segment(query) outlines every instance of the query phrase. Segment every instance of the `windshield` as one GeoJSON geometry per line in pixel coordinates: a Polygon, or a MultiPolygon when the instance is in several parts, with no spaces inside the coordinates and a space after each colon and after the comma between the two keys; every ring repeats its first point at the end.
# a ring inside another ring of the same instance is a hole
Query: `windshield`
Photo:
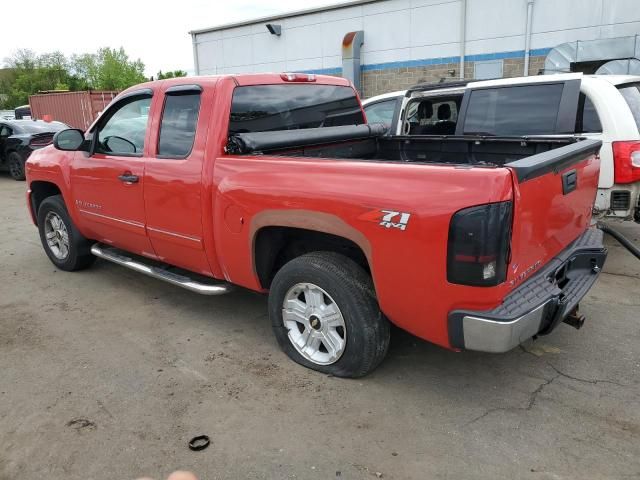
{"type": "Polygon", "coordinates": [[[640,132],[640,82],[617,86],[628,105],[632,113],[636,123],[636,125],[640,132]]]}
{"type": "Polygon", "coordinates": [[[312,85],[286,84],[284,85],[262,85],[238,87],[234,90],[230,119],[229,134],[237,133],[284,130],[364,124],[363,112],[354,90],[349,87],[329,85],[312,85]]]}
{"type": "Polygon", "coordinates": [[[19,124],[15,124],[15,128],[19,133],[34,134],[40,133],[57,132],[69,128],[68,126],[61,122],[30,121],[28,121],[19,124]]]}

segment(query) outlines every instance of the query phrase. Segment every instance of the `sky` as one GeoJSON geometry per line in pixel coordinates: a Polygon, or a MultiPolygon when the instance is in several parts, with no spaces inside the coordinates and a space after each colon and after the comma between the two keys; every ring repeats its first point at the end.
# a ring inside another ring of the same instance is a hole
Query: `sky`
{"type": "Polygon", "coordinates": [[[5,20],[0,25],[0,63],[19,49],[30,49],[39,54],[58,50],[67,55],[96,52],[100,47],[123,47],[132,59],[141,59],[146,67],[146,75],[155,76],[159,70],[165,71],[179,69],[193,73],[193,53],[189,31],[269,15],[333,4],[344,3],[345,0],[177,0],[119,0],[97,1],[75,0],[29,0],[27,10],[24,2],[10,1],[2,7],[2,16],[5,20]]]}

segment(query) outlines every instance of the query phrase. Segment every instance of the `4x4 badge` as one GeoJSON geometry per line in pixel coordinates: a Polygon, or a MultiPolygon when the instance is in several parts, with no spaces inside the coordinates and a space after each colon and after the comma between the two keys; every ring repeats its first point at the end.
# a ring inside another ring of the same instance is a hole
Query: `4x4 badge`
{"type": "Polygon", "coordinates": [[[396,228],[403,231],[407,228],[411,215],[410,213],[391,210],[374,210],[364,214],[359,217],[362,220],[373,221],[386,228],[396,228]]]}

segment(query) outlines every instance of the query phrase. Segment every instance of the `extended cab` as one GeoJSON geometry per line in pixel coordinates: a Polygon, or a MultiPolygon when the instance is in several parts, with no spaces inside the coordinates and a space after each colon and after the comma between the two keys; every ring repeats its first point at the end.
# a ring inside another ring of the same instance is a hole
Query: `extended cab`
{"type": "Polygon", "coordinates": [[[517,135],[530,137],[540,135],[567,135],[602,140],[599,186],[594,206],[595,213],[601,217],[640,221],[640,76],[604,75],[585,75],[575,73],[553,75],[422,85],[403,91],[394,92],[371,98],[364,102],[368,120],[392,125],[391,132],[415,135],[517,135]]]}
{"type": "Polygon", "coordinates": [[[389,340],[389,322],[445,348],[503,352],[536,334],[547,334],[563,321],[579,326],[578,303],[595,281],[606,257],[601,231],[590,228],[592,204],[596,193],[599,169],[599,140],[494,138],[435,139],[385,135],[385,126],[367,124],[356,92],[346,79],[299,74],[263,74],[170,79],[135,86],[120,94],[87,131],[66,130],[57,134],[53,146],[35,152],[27,162],[28,204],[46,254],[59,269],[70,271],[88,267],[97,256],[199,293],[215,295],[229,292],[234,285],[269,294],[269,314],[278,343],[293,360],[311,368],[340,376],[363,376],[384,358],[389,340]]]}

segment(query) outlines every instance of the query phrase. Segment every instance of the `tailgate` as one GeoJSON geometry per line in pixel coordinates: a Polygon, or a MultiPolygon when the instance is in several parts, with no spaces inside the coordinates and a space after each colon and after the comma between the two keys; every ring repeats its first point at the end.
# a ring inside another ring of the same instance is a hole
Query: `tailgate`
{"type": "Polygon", "coordinates": [[[580,236],[590,226],[592,209],[597,190],[600,165],[599,150],[602,142],[598,140],[583,140],[576,143],[525,158],[505,165],[511,170],[514,184],[514,208],[511,259],[507,276],[507,281],[512,288],[528,278],[580,236]]]}

